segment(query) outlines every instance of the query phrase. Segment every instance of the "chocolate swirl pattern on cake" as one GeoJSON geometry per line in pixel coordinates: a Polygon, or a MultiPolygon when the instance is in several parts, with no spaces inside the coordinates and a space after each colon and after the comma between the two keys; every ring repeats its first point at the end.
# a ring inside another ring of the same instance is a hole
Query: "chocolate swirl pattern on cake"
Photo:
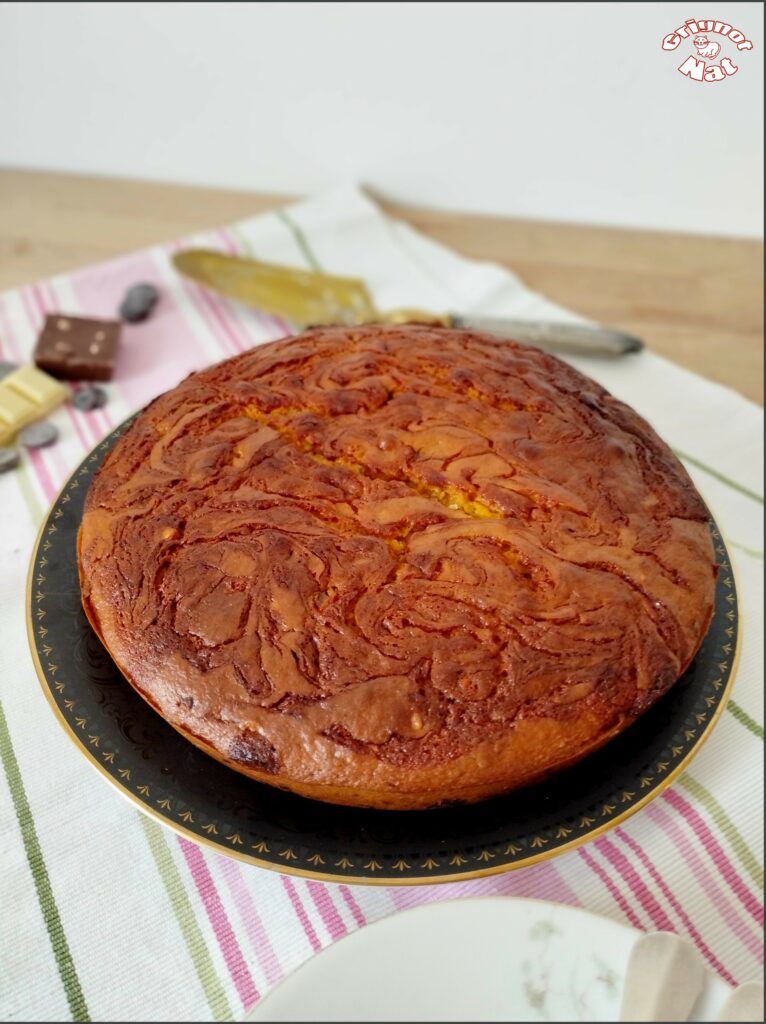
{"type": "Polygon", "coordinates": [[[81,583],[86,613],[126,677],[171,724],[218,759],[262,781],[333,802],[385,807],[417,807],[484,797],[541,778],[603,744],[659,699],[690,663],[712,615],[715,568],[705,508],[681,464],[641,418],[593,382],[552,357],[484,335],[420,326],[319,329],[263,346],[190,377],[151,405],[123,436],[92,483],[80,535],[81,583]]]}

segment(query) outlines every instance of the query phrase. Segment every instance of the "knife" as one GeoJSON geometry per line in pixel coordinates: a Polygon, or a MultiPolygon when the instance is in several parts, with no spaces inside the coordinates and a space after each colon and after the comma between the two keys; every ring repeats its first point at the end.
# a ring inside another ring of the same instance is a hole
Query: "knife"
{"type": "Polygon", "coordinates": [[[405,309],[382,312],[377,309],[364,282],[360,279],[304,270],[226,254],[215,250],[189,249],[173,255],[174,266],[183,275],[208,288],[267,313],[283,317],[302,327],[335,324],[352,325],[373,322],[405,323],[410,322],[432,323],[481,331],[503,338],[531,345],[548,352],[564,354],[614,357],[641,351],[645,345],[641,339],[614,329],[588,325],[529,320],[496,318],[469,314],[437,314],[415,309],[405,309]]]}

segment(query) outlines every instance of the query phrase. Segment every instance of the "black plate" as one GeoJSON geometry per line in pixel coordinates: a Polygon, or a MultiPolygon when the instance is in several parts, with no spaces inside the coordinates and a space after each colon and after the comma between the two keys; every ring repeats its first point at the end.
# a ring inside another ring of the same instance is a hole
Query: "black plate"
{"type": "Polygon", "coordinates": [[[89,625],[81,608],[76,557],[76,537],[89,482],[105,455],[131,421],[116,429],[81,465],[63,488],[40,532],[30,569],[28,626],[33,656],[46,696],[75,743],[99,770],[144,810],[184,835],[261,866],[337,881],[413,884],[474,877],[530,864],[584,842],[625,819],[664,788],[688,762],[709,733],[725,703],[733,676],[738,640],[737,595],[725,546],[714,524],[711,529],[721,567],[713,622],[696,659],[682,678],[651,711],[602,750],[547,783],[475,805],[416,812],[384,812],[342,808],[307,800],[251,781],[204,754],[164,722],[126,683],[89,625]]]}

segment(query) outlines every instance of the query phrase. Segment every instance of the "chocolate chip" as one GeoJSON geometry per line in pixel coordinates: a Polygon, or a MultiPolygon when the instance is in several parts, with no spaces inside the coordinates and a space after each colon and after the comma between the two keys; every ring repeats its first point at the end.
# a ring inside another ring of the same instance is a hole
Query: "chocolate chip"
{"type": "Polygon", "coordinates": [[[20,461],[20,457],[19,452],[15,449],[7,447],[0,447],[0,473],[8,471],[18,466],[20,461]]]}
{"type": "Polygon", "coordinates": [[[106,404],[107,396],[103,388],[93,385],[86,384],[79,387],[73,394],[71,400],[73,405],[81,411],[91,411],[95,409],[100,408],[106,404]]]}
{"type": "Polygon", "coordinates": [[[147,283],[139,283],[128,289],[118,309],[119,317],[128,322],[137,322],[145,320],[149,315],[159,298],[159,291],[154,285],[147,283]]]}
{"type": "Polygon", "coordinates": [[[18,364],[6,361],[0,361],[0,380],[2,380],[18,368],[18,364]]]}
{"type": "Polygon", "coordinates": [[[19,432],[18,437],[19,443],[29,448],[38,448],[48,446],[57,440],[59,436],[59,430],[51,423],[43,421],[31,424],[19,432]]]}
{"type": "Polygon", "coordinates": [[[281,766],[279,757],[275,748],[265,737],[256,732],[246,729],[243,734],[233,741],[229,748],[229,756],[240,763],[258,768],[270,774],[278,774],[281,766]]]}

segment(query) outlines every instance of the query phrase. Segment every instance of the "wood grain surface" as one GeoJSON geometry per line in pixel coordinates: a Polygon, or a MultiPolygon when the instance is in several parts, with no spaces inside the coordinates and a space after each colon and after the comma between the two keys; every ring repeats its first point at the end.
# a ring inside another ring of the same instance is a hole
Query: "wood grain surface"
{"type": "MultiPolygon", "coordinates": [[[[763,243],[751,240],[543,222],[428,210],[389,202],[375,195],[386,211],[468,257],[495,261],[514,270],[531,288],[586,316],[643,337],[652,350],[736,390],[755,401],[763,403],[763,243]]],[[[99,261],[133,250],[253,215],[284,203],[288,196],[0,168],[0,290],[99,261]]]]}

